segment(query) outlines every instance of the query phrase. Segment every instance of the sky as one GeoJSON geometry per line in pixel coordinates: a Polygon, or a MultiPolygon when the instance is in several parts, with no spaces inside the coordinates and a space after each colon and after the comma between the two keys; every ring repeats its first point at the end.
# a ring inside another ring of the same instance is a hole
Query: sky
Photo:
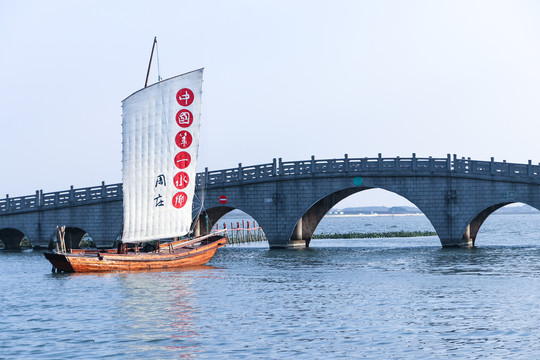
{"type": "MultiPolygon", "coordinates": [[[[449,153],[474,159],[540,163],[539,129],[540,99],[540,3],[536,1],[459,0],[297,1],[100,1],[20,1],[0,1],[0,150],[1,158],[0,194],[29,195],[40,189],[49,192],[121,181],[121,100],[143,87],[154,35],[158,38],[159,75],[164,78],[204,67],[200,169],[214,170],[265,163],[281,157],[285,161],[327,158],[393,156],[444,157],[449,153]]],[[[407,200],[372,190],[347,199],[342,205],[406,205],[407,200]]],[[[153,64],[150,82],[158,80],[158,63],[153,64]]]]}

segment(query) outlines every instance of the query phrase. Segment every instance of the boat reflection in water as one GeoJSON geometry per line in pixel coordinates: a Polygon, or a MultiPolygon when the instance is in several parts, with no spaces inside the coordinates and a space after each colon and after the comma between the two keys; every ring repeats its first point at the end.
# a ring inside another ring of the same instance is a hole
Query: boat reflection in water
{"type": "Polygon", "coordinates": [[[170,270],[159,270],[107,273],[59,273],[51,274],[54,278],[78,282],[82,280],[85,284],[95,281],[107,288],[116,287],[117,297],[105,301],[116,308],[111,323],[115,324],[109,331],[117,337],[113,341],[119,348],[116,356],[130,358],[168,358],[175,357],[191,359],[200,357],[203,350],[201,339],[206,319],[201,318],[206,311],[201,304],[200,283],[218,279],[220,269],[206,265],[170,270]]]}

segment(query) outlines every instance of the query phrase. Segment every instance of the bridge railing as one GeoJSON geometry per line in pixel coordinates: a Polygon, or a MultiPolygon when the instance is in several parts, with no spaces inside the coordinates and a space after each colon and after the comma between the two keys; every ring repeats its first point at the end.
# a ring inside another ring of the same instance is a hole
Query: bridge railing
{"type": "MultiPolygon", "coordinates": [[[[458,159],[456,155],[448,154],[446,158],[418,158],[415,153],[409,158],[383,158],[380,153],[377,158],[350,158],[346,155],[340,159],[316,159],[312,156],[310,160],[284,162],[281,158],[270,163],[251,166],[243,166],[239,164],[236,168],[213,171],[205,171],[196,175],[196,186],[209,185],[207,186],[263,181],[275,177],[286,178],[291,177],[314,176],[318,174],[346,173],[351,174],[387,174],[407,176],[412,175],[454,175],[499,179],[516,179],[532,183],[540,183],[540,165],[533,165],[531,161],[526,164],[517,164],[504,162],[495,162],[493,158],[489,161],[478,161],[467,158],[458,159]]],[[[0,199],[0,214],[8,212],[26,211],[38,208],[48,208],[66,206],[71,206],[94,201],[104,201],[121,199],[123,195],[121,183],[108,185],[102,182],[101,186],[90,187],[56,192],[46,193],[39,191],[34,195],[0,199]]]]}
{"type": "Polygon", "coordinates": [[[17,197],[12,197],[6,196],[6,198],[0,200],[0,213],[7,212],[12,212],[23,211],[31,209],[48,208],[59,207],[68,205],[71,206],[92,201],[100,201],[115,200],[123,197],[122,188],[122,184],[117,184],[105,185],[103,182],[102,185],[93,187],[74,189],[72,185],[70,190],[46,193],[42,191],[38,191],[33,195],[17,197]]]}
{"type": "Polygon", "coordinates": [[[504,162],[494,162],[492,158],[491,162],[485,161],[479,161],[467,159],[454,159],[453,163],[454,173],[479,175],[515,178],[528,179],[533,182],[540,182],[540,165],[532,165],[531,161],[527,164],[517,164],[504,162]]]}
{"type": "Polygon", "coordinates": [[[35,207],[37,203],[37,199],[35,195],[28,196],[24,196],[11,198],[7,197],[4,199],[0,199],[0,212],[7,211],[15,211],[20,209],[24,209],[28,208],[35,207]]]}
{"type": "Polygon", "coordinates": [[[447,159],[420,159],[394,158],[388,159],[380,157],[378,158],[360,158],[354,159],[346,157],[342,159],[330,159],[316,160],[313,156],[311,160],[284,162],[280,158],[278,162],[274,159],[273,163],[244,167],[240,163],[237,168],[227,169],[209,172],[208,170],[197,175],[197,185],[202,186],[206,178],[206,185],[216,185],[241,181],[255,181],[278,176],[282,177],[307,175],[311,174],[320,173],[356,172],[367,171],[396,170],[414,169],[416,165],[419,170],[432,168],[432,170],[440,170],[444,171],[447,167],[447,159]]]}
{"type": "Polygon", "coordinates": [[[201,173],[197,174],[197,185],[202,186],[206,178],[206,185],[219,185],[240,182],[247,182],[260,181],[272,177],[285,177],[310,175],[323,173],[343,173],[390,172],[400,175],[425,173],[434,174],[447,174],[452,173],[461,175],[517,178],[526,179],[531,182],[540,182],[540,165],[532,165],[531,161],[527,164],[515,164],[504,162],[495,162],[493,158],[489,161],[476,161],[469,158],[458,158],[449,154],[446,158],[419,158],[414,154],[409,158],[383,158],[380,153],[377,158],[350,158],[346,155],[341,159],[317,159],[313,157],[309,160],[286,162],[274,159],[273,163],[244,167],[240,164],[235,168],[201,173]]]}

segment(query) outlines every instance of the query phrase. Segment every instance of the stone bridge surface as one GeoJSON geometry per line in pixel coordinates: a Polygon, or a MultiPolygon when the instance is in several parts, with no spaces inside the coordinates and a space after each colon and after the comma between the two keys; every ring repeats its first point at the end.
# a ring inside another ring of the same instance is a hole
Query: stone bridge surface
{"type": "MultiPolygon", "coordinates": [[[[417,206],[427,217],[435,229],[443,247],[473,247],[477,233],[487,217],[502,206],[521,201],[540,210],[540,165],[501,162],[472,160],[449,155],[445,158],[417,158],[414,153],[411,158],[350,158],[318,160],[314,158],[304,161],[284,162],[280,159],[267,164],[215,171],[206,171],[197,175],[197,186],[200,198],[204,187],[204,210],[200,219],[194,226],[196,235],[205,233],[224,215],[234,209],[240,209],[256,219],[267,236],[271,248],[307,246],[319,222],[335,204],[354,193],[373,188],[381,188],[403,196],[417,206]]],[[[37,192],[33,195],[0,200],[0,237],[7,247],[16,248],[25,235],[34,246],[48,247],[57,225],[67,225],[68,233],[75,248],[85,233],[90,234],[98,246],[111,246],[122,232],[122,184],[105,185],[101,186],[50,193],[37,192]]],[[[194,208],[200,208],[200,204],[194,204],[194,208]]]]}

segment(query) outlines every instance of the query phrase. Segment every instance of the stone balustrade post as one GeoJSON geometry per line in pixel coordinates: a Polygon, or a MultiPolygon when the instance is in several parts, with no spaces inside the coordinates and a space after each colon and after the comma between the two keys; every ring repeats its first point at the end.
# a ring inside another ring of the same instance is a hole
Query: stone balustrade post
{"type": "Polygon", "coordinates": [[[490,162],[490,173],[491,175],[495,175],[496,173],[494,158],[495,157],[491,157],[490,162]]]}
{"type": "Polygon", "coordinates": [[[39,191],[39,200],[40,206],[44,206],[44,200],[43,191],[41,188],[39,191]]]}
{"type": "Polygon", "coordinates": [[[9,211],[11,206],[10,207],[10,203],[9,194],[6,194],[6,211],[9,211]]]}
{"type": "Polygon", "coordinates": [[[379,170],[379,171],[383,169],[382,162],[382,153],[378,153],[378,163],[377,170],[379,170]]]}
{"type": "Polygon", "coordinates": [[[70,186],[69,197],[69,201],[70,203],[74,202],[74,186],[72,185],[70,186]]]}
{"type": "Polygon", "coordinates": [[[101,198],[104,199],[106,198],[106,190],[105,181],[102,181],[101,186],[101,198]]]}
{"type": "Polygon", "coordinates": [[[242,163],[239,163],[238,166],[238,180],[241,181],[243,180],[243,172],[242,163]]]}
{"type": "Polygon", "coordinates": [[[282,158],[279,158],[279,174],[280,176],[283,175],[284,172],[283,167],[283,163],[282,158]]]}
{"type": "Polygon", "coordinates": [[[276,158],[273,158],[272,167],[272,176],[277,176],[277,167],[276,158]]]}
{"type": "Polygon", "coordinates": [[[344,171],[347,172],[349,171],[349,161],[348,154],[344,154],[344,171]]]}
{"type": "Polygon", "coordinates": [[[453,154],[453,170],[455,173],[458,169],[457,159],[457,155],[455,154],[453,154]]]}
{"type": "Polygon", "coordinates": [[[452,171],[452,166],[451,155],[449,154],[447,154],[447,171],[450,172],[452,171]]]}
{"type": "Polygon", "coordinates": [[[205,167],[204,175],[204,179],[201,181],[201,185],[205,186],[209,184],[209,172],[208,167],[205,167]]]}
{"type": "Polygon", "coordinates": [[[315,165],[316,167],[315,160],[315,156],[312,155],[311,158],[311,172],[312,174],[316,172],[316,170],[315,165]]]}
{"type": "Polygon", "coordinates": [[[35,206],[38,208],[40,208],[40,199],[39,192],[40,191],[36,190],[35,197],[35,206]]]}
{"type": "Polygon", "coordinates": [[[412,156],[412,169],[413,171],[417,171],[417,162],[416,153],[413,153],[412,156]]]}
{"type": "Polygon", "coordinates": [[[434,171],[434,161],[432,157],[433,156],[429,156],[429,169],[430,173],[432,171],[434,171]]]}

